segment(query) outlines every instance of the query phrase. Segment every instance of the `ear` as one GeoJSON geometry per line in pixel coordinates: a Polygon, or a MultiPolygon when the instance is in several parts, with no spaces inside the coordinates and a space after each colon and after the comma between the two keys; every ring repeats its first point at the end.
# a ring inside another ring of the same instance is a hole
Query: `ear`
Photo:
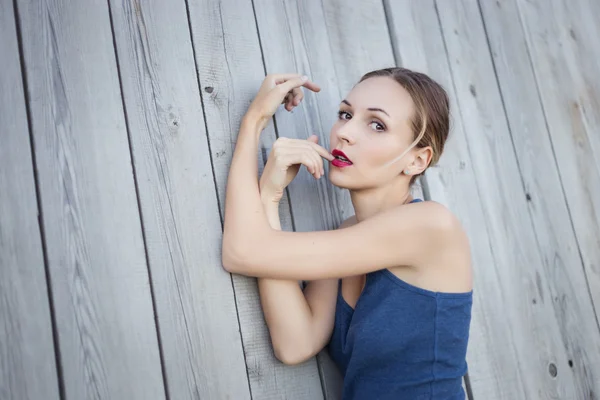
{"type": "Polygon", "coordinates": [[[428,167],[431,161],[433,154],[432,146],[428,146],[423,148],[419,148],[412,163],[412,169],[414,170],[413,175],[421,174],[428,167]]]}

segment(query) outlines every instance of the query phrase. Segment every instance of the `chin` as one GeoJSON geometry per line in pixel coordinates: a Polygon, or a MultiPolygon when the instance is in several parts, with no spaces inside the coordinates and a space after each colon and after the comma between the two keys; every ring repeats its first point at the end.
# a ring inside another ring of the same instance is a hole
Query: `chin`
{"type": "Polygon", "coordinates": [[[329,181],[335,186],[344,189],[352,190],[354,191],[367,190],[379,187],[383,187],[393,183],[395,178],[394,176],[390,177],[383,175],[376,176],[375,179],[368,179],[358,171],[346,171],[330,166],[328,176],[329,181]]]}
{"type": "Polygon", "coordinates": [[[330,167],[329,171],[328,176],[329,181],[335,186],[344,189],[353,190],[360,189],[363,187],[359,184],[357,184],[356,179],[354,179],[343,171],[338,170],[334,167],[330,167]]]}

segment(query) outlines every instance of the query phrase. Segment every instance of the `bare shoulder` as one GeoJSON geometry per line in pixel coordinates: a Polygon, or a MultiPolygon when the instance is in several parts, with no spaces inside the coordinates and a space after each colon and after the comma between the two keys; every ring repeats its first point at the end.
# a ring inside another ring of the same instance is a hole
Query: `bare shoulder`
{"type": "Polygon", "coordinates": [[[453,212],[444,205],[433,200],[429,200],[405,205],[414,209],[415,215],[424,225],[438,229],[443,232],[455,233],[459,233],[464,230],[459,220],[453,212]]]}
{"type": "Polygon", "coordinates": [[[461,244],[467,246],[464,250],[468,250],[468,237],[458,217],[446,206],[438,202],[429,200],[410,204],[414,209],[417,220],[415,223],[420,223],[431,232],[435,232],[443,241],[454,245],[461,244]]]}
{"type": "Polygon", "coordinates": [[[472,289],[472,276],[471,253],[469,238],[458,217],[443,204],[433,201],[427,201],[410,204],[420,220],[424,225],[428,225],[430,229],[428,233],[435,236],[438,240],[431,241],[425,240],[425,255],[420,276],[420,283],[430,287],[434,290],[455,292],[466,291],[472,289]]]}

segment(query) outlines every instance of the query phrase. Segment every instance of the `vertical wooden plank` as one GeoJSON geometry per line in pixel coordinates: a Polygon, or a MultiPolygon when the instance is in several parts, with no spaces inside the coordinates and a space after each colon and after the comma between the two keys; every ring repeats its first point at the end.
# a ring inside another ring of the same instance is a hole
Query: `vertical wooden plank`
{"type": "Polygon", "coordinates": [[[322,2],[325,15],[331,55],[335,68],[335,73],[339,84],[341,97],[350,91],[364,73],[380,68],[391,67],[395,65],[395,60],[386,21],[386,15],[381,1],[371,0],[348,3],[340,0],[322,2]]]}
{"type": "Polygon", "coordinates": [[[0,52],[3,56],[2,69],[0,76],[0,125],[2,129],[0,136],[0,380],[0,399],[59,399],[59,390],[53,336],[40,230],[37,218],[38,211],[25,102],[12,0],[1,0],[0,5],[0,52]]]}
{"type": "MultiPolygon", "coordinates": [[[[568,355],[561,335],[559,317],[556,313],[555,300],[547,297],[552,277],[547,275],[543,252],[535,233],[534,217],[529,208],[526,190],[523,185],[522,168],[513,146],[479,10],[476,1],[437,2],[438,9],[459,109],[467,136],[469,149],[492,247],[492,253],[497,266],[497,279],[503,295],[505,309],[513,335],[512,342],[519,359],[520,372],[528,378],[522,380],[526,398],[575,398],[576,386],[572,370],[562,367],[568,364],[568,355]]],[[[477,382],[476,370],[470,375],[475,397],[478,397],[477,387],[486,388],[477,382]]]]}
{"type": "MultiPolygon", "coordinates": [[[[553,147],[547,129],[553,130],[558,142],[569,141],[571,135],[597,133],[599,129],[576,133],[571,129],[557,132],[555,123],[567,124],[571,115],[548,115],[550,122],[547,126],[528,50],[525,33],[520,23],[519,11],[514,0],[494,3],[484,2],[480,4],[499,82],[523,179],[527,192],[528,204],[544,262],[544,273],[548,278],[548,289],[544,298],[553,304],[559,325],[561,337],[567,352],[568,364],[557,365],[558,375],[572,368],[575,379],[576,398],[589,398],[590,393],[600,393],[600,334],[588,285],[600,291],[600,275],[589,267],[600,264],[599,248],[579,248],[568,210],[569,201],[573,210],[580,210],[575,201],[583,201],[567,188],[566,199],[557,167],[557,159],[564,158],[562,154],[574,149],[574,145],[553,147]],[[589,261],[584,272],[580,252],[587,252],[583,260],[589,261]]],[[[571,96],[552,96],[552,104],[560,103],[560,110],[569,110],[571,100],[577,93],[566,79],[576,74],[576,82],[586,73],[585,58],[600,56],[600,52],[575,54],[576,41],[566,32],[572,24],[556,20],[552,13],[536,14],[536,18],[526,22],[535,26],[544,25],[558,30],[546,31],[550,40],[560,42],[566,39],[566,44],[555,53],[552,61],[555,65],[573,62],[571,57],[577,57],[578,68],[564,75],[549,77],[539,70],[538,83],[540,92],[567,90],[571,96]]],[[[580,180],[590,170],[597,175],[589,184],[600,189],[600,180],[593,163],[598,161],[591,145],[582,151],[592,158],[574,167],[585,168],[578,175],[562,180],[569,186],[587,184],[580,180]]],[[[578,31],[583,47],[594,40],[594,29],[582,23],[578,31]]],[[[589,218],[598,214],[589,209],[584,227],[588,234],[596,228],[589,218]]],[[[600,116],[588,99],[584,99],[582,108],[600,116]]],[[[560,19],[569,14],[568,9],[553,9],[560,19]]],[[[546,59],[534,58],[535,65],[551,61],[546,59]]],[[[591,206],[600,206],[598,199],[592,198],[591,206]]],[[[575,153],[565,157],[580,158],[575,153]]],[[[549,4],[544,9],[554,8],[549,4]]],[[[576,194],[583,193],[580,188],[576,194]]]]}
{"type": "Polygon", "coordinates": [[[230,275],[221,267],[221,224],[202,109],[185,1],[154,1],[144,2],[112,0],[111,7],[121,80],[137,180],[149,261],[152,274],[155,299],[169,398],[174,399],[223,398],[250,399],[250,392],[230,275]]]}
{"type": "Polygon", "coordinates": [[[510,321],[505,311],[503,295],[497,282],[499,264],[493,259],[493,250],[477,184],[467,136],[459,108],[443,37],[433,0],[417,2],[404,0],[386,2],[388,20],[396,58],[401,65],[428,74],[445,88],[450,98],[452,128],[442,156],[438,165],[431,168],[426,172],[427,192],[432,199],[445,205],[457,215],[470,238],[474,273],[474,301],[467,359],[471,384],[478,398],[493,399],[523,398],[523,376],[519,370],[519,356],[514,349],[510,321]]]}
{"type": "MultiPolygon", "coordinates": [[[[255,95],[265,75],[251,0],[243,1],[227,1],[189,0],[188,4],[191,28],[209,138],[215,177],[218,190],[220,205],[223,213],[228,172],[241,119],[255,95]]],[[[323,397],[317,366],[314,359],[297,366],[286,366],[274,357],[269,334],[263,315],[255,279],[234,274],[233,278],[245,355],[252,395],[253,399],[318,399],[323,397]]],[[[259,168],[265,163],[275,137],[273,124],[269,124],[261,138],[261,150],[259,168]]],[[[280,208],[283,230],[292,230],[292,223],[286,198],[280,208]]]]}
{"type": "Polygon", "coordinates": [[[36,1],[19,0],[18,11],[23,42],[24,62],[37,169],[39,173],[39,189],[60,352],[66,398],[74,399],[97,398],[110,399],[156,399],[165,397],[148,275],[117,72],[107,3],[92,2],[36,1]]]}
{"type": "MultiPolygon", "coordinates": [[[[577,2],[555,1],[546,2],[534,1],[525,3],[517,1],[519,12],[532,61],[533,74],[537,84],[560,176],[586,274],[589,288],[596,309],[596,320],[600,318],[600,85],[598,78],[600,71],[600,50],[597,39],[600,34],[600,6],[597,1],[581,1],[577,2]]],[[[502,8],[499,13],[507,12],[502,8]]]]}

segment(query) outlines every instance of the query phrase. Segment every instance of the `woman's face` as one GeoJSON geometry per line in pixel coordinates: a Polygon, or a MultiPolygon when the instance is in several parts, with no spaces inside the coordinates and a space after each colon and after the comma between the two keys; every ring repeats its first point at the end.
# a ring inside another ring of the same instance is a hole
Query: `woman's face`
{"type": "Polygon", "coordinates": [[[391,162],[405,151],[415,139],[411,126],[411,120],[414,110],[414,105],[410,94],[391,77],[373,77],[357,84],[340,104],[338,119],[331,129],[330,138],[330,151],[336,157],[336,149],[342,151],[351,163],[340,160],[333,160],[329,166],[329,179],[334,185],[349,189],[365,189],[382,186],[396,179],[407,179],[407,184],[411,177],[401,174],[414,157],[410,151],[396,162],[391,162]]]}

